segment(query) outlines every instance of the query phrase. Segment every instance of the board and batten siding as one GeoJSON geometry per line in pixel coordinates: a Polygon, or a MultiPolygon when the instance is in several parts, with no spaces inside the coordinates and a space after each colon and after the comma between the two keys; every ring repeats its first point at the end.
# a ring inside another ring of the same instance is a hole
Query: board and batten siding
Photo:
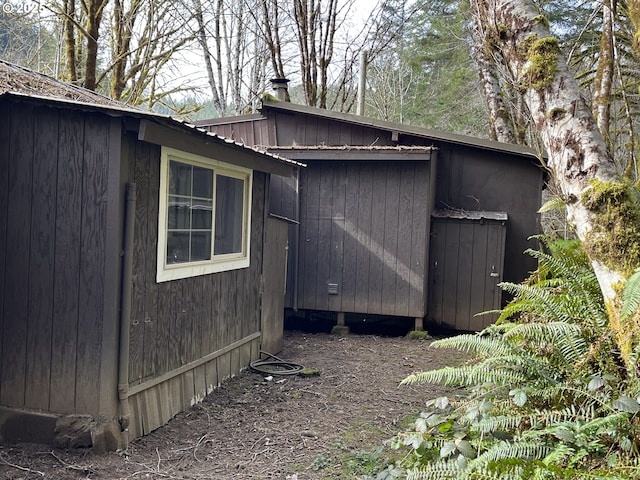
{"type": "Polygon", "coordinates": [[[115,329],[104,316],[116,316],[117,284],[119,254],[117,229],[108,229],[108,217],[118,215],[114,210],[114,182],[110,182],[110,157],[119,158],[119,128],[110,117],[39,106],[28,102],[0,102],[0,265],[0,404],[9,407],[47,411],[59,414],[88,414],[96,417],[105,411],[104,389],[115,388],[115,378],[105,376],[101,366],[115,345],[115,329]]]}
{"type": "Polygon", "coordinates": [[[259,355],[260,309],[260,281],[263,261],[262,250],[265,222],[268,175],[255,170],[253,176],[250,266],[246,268],[158,283],[156,281],[160,160],[160,147],[135,140],[132,136],[125,141],[130,181],[136,182],[137,192],[133,267],[134,274],[130,336],[129,384],[132,392],[131,405],[134,419],[131,429],[131,437],[147,434],[196,402],[201,400],[225,379],[237,373],[259,355]]]}
{"type": "Polygon", "coordinates": [[[301,177],[298,294],[298,307],[302,309],[421,317],[425,315],[426,241],[428,233],[430,166],[428,161],[397,162],[337,161],[313,161],[301,177]]]}
{"type": "Polygon", "coordinates": [[[502,281],[503,275],[506,232],[509,217],[504,212],[474,212],[447,214],[446,212],[433,216],[431,235],[428,320],[444,327],[462,331],[480,331],[496,321],[497,313],[478,315],[483,312],[501,309],[502,289],[497,285],[502,281]]]}

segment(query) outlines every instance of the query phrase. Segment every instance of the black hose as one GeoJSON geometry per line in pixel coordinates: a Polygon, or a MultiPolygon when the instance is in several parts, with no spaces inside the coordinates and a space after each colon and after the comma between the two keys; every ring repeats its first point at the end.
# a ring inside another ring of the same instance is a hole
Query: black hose
{"type": "Polygon", "coordinates": [[[265,355],[271,358],[266,359],[259,359],[250,363],[250,368],[260,373],[272,375],[292,375],[300,373],[304,368],[302,365],[286,361],[276,356],[264,351],[260,351],[261,355],[265,355]]]}

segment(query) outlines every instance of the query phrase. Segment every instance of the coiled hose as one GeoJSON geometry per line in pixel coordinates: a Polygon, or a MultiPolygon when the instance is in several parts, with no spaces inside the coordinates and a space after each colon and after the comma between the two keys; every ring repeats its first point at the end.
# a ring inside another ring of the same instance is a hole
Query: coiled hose
{"type": "Polygon", "coordinates": [[[294,375],[300,373],[304,368],[302,365],[286,361],[276,356],[264,351],[260,351],[260,354],[268,356],[270,358],[256,360],[250,363],[250,368],[260,373],[272,375],[294,375]]]}

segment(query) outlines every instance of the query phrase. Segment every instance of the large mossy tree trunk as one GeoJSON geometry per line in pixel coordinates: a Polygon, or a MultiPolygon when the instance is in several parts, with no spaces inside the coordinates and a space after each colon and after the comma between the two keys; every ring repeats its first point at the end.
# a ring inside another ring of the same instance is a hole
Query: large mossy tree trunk
{"type": "Polygon", "coordinates": [[[513,82],[523,95],[532,116],[532,120],[546,147],[549,170],[567,206],[568,219],[582,243],[595,271],[605,299],[613,332],[624,359],[631,368],[630,354],[640,338],[638,315],[624,322],[620,322],[621,294],[625,280],[640,266],[640,216],[635,191],[618,173],[611,155],[594,119],[591,109],[581,95],[578,83],[568,68],[556,38],[551,35],[547,21],[531,0],[473,0],[474,23],[481,35],[475,35],[476,49],[484,49],[487,58],[499,58],[513,77],[506,81],[513,82]]]}

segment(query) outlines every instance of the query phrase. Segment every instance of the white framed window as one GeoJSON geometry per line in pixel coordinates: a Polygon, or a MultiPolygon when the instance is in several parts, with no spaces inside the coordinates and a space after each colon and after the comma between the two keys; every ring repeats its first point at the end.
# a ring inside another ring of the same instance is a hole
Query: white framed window
{"type": "Polygon", "coordinates": [[[235,269],[249,267],[252,170],[162,146],[161,160],[158,229],[157,282],[161,282],[235,269]]]}

